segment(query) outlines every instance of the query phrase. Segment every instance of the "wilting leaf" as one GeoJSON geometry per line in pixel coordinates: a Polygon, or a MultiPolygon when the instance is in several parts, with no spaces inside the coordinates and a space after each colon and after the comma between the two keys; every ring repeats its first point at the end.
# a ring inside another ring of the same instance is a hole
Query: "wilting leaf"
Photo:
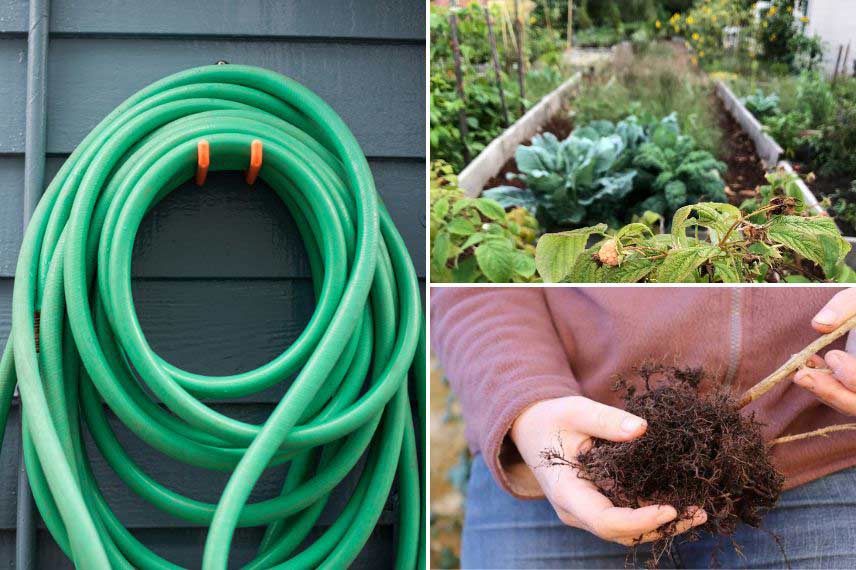
{"type": "Polygon", "coordinates": [[[727,257],[723,258],[717,258],[712,261],[715,275],[724,283],[739,283],[742,281],[739,273],[737,270],[733,259],[727,257]]]}
{"type": "Polygon", "coordinates": [[[657,278],[658,282],[686,282],[696,269],[711,258],[717,255],[721,251],[717,247],[706,245],[697,245],[695,246],[672,250],[662,262],[657,271],[657,278]]]}
{"type": "Polygon", "coordinates": [[[639,282],[652,272],[657,265],[654,261],[648,259],[642,256],[634,256],[625,260],[619,265],[613,268],[603,268],[606,276],[609,282],[620,283],[632,283],[639,282]]]}
{"type": "Polygon", "coordinates": [[[820,265],[825,271],[829,271],[844,259],[850,249],[850,245],[841,236],[833,220],[828,217],[806,217],[790,215],[791,216],[778,216],[772,219],[768,227],[768,235],[771,240],[786,246],[798,254],[820,265]]]}
{"type": "Polygon", "coordinates": [[[603,234],[607,229],[606,223],[595,226],[557,233],[543,235],[537,242],[535,261],[538,272],[545,282],[560,282],[570,274],[576,260],[580,253],[585,250],[589,237],[594,234],[603,234]]]}

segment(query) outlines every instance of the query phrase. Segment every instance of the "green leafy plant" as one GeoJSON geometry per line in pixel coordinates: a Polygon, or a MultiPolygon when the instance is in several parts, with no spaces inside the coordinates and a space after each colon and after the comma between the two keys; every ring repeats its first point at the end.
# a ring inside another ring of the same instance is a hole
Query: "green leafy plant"
{"type": "Polygon", "coordinates": [[[649,211],[662,215],[670,215],[679,207],[702,199],[725,201],[724,184],[720,176],[725,167],[708,152],[696,150],[692,139],[680,133],[676,116],[672,115],[643,126],[635,116],[630,116],[616,124],[603,120],[591,122],[574,130],[566,140],[560,141],[550,133],[534,137],[531,146],[520,146],[514,155],[520,174],[516,176],[526,184],[526,190],[505,186],[487,190],[484,195],[496,200],[505,207],[518,206],[535,212],[540,222],[547,228],[577,227],[602,222],[613,228],[619,227],[633,216],[649,211]]]}
{"type": "Polygon", "coordinates": [[[796,110],[786,113],[767,117],[763,122],[763,127],[770,135],[784,149],[786,157],[793,158],[798,147],[806,141],[806,133],[809,129],[811,125],[811,121],[810,116],[801,110],[796,110]]]}
{"type": "Polygon", "coordinates": [[[507,213],[498,203],[490,199],[466,197],[459,187],[452,166],[437,160],[432,164],[430,198],[431,281],[436,282],[530,282],[536,279],[534,260],[534,242],[538,232],[537,222],[525,209],[519,208],[507,213]]]}
{"type": "Polygon", "coordinates": [[[720,202],[727,202],[727,197],[724,191],[724,183],[720,175],[725,169],[725,165],[714,158],[709,152],[696,149],[694,141],[689,137],[681,134],[675,116],[671,114],[653,128],[649,142],[642,144],[632,164],[640,170],[639,185],[645,185],[646,181],[651,179],[649,195],[636,210],[652,211],[662,215],[670,215],[679,208],[687,204],[704,200],[720,202]]]}
{"type": "Polygon", "coordinates": [[[741,98],[741,101],[753,115],[760,120],[766,117],[776,115],[780,113],[779,104],[779,97],[774,92],[766,96],[762,89],[757,89],[754,94],[741,98]]]}
{"type": "Polygon", "coordinates": [[[535,136],[531,145],[518,147],[515,156],[520,178],[527,186],[529,193],[518,193],[518,200],[513,200],[514,193],[505,187],[485,192],[485,196],[497,198],[505,206],[521,206],[537,212],[538,218],[547,227],[575,226],[590,220],[603,220],[618,224],[616,213],[623,210],[622,201],[632,190],[635,171],[626,168],[629,164],[629,150],[636,147],[645,137],[644,130],[633,116],[615,125],[607,121],[593,122],[585,127],[575,129],[567,139],[560,141],[551,133],[535,136]]]}
{"type": "Polygon", "coordinates": [[[841,188],[836,190],[825,198],[825,205],[832,216],[841,223],[846,224],[847,228],[852,232],[856,227],[856,180],[853,180],[849,188],[841,188]]]}
{"type": "Polygon", "coordinates": [[[842,238],[831,217],[806,215],[800,202],[780,194],[764,206],[745,213],[731,204],[701,203],[682,207],[673,216],[671,234],[655,234],[644,224],[632,223],[609,235],[604,224],[542,236],[536,248],[536,267],[546,282],[718,282],[731,283],[769,281],[848,280],[853,273],[842,263],[851,246],[842,238]],[[598,236],[605,238],[591,245],[598,236]]]}
{"type": "Polygon", "coordinates": [[[454,61],[451,45],[450,8],[432,3],[430,21],[431,46],[430,61],[430,146],[432,159],[446,161],[459,171],[492,140],[521,115],[522,108],[530,107],[531,103],[554,89],[566,78],[561,66],[565,41],[558,30],[529,26],[526,30],[526,73],[525,77],[526,99],[521,99],[516,70],[512,62],[516,62],[515,46],[504,32],[508,16],[505,6],[493,2],[489,7],[493,22],[499,61],[505,63],[499,74],[509,119],[507,124],[493,67],[484,7],[478,2],[463,2],[454,11],[457,21],[464,95],[462,100],[456,91],[454,61]],[[462,109],[466,118],[466,136],[462,137],[458,119],[462,109]]]}

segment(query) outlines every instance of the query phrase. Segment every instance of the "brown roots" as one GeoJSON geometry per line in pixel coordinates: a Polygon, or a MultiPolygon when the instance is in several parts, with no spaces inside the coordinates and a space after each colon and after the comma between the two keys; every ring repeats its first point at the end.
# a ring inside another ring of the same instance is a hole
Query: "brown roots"
{"type": "MultiPolygon", "coordinates": [[[[636,369],[646,389],[639,391],[624,379],[617,380],[616,389],[624,390],[627,411],[643,418],[649,423],[646,433],[633,441],[620,443],[596,439],[592,447],[570,463],[579,470],[579,476],[592,481],[617,506],[635,508],[650,504],[671,504],[681,513],[691,506],[701,506],[709,515],[706,523],[681,535],[688,540],[697,539],[701,530],[725,536],[732,535],[740,522],[759,527],[763,512],[776,504],[785,479],[772,465],[754,415],[745,416],[740,413],[737,401],[729,392],[721,389],[704,396],[699,395],[698,387],[704,377],[702,369],[683,369],[656,364],[645,364],[636,369]]],[[[676,522],[661,527],[664,537],[653,544],[655,563],[670,548],[676,522]]],[[[544,453],[545,462],[551,460],[549,450],[544,453]]]]}

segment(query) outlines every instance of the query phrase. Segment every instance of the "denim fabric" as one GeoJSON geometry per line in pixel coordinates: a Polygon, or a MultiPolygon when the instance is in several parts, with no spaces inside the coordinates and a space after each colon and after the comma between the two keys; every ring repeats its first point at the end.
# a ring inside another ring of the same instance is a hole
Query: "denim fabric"
{"type": "MultiPolygon", "coordinates": [[[[661,559],[660,568],[786,568],[784,551],[792,568],[855,569],[856,563],[856,468],[835,473],[784,493],[775,509],[765,516],[762,530],[742,525],[732,537],[742,550],[742,556],[733,549],[727,539],[721,541],[707,533],[697,542],[676,542],[673,560],[661,559]],[[778,546],[773,536],[778,536],[783,547],[778,546]]],[[[635,562],[627,556],[628,548],[602,540],[585,531],[562,525],[547,501],[522,501],[514,498],[498,488],[480,455],[474,459],[467,495],[462,551],[462,568],[496,568],[519,569],[545,568],[623,568],[635,562]]],[[[643,568],[646,554],[641,547],[635,566],[643,568]]]]}

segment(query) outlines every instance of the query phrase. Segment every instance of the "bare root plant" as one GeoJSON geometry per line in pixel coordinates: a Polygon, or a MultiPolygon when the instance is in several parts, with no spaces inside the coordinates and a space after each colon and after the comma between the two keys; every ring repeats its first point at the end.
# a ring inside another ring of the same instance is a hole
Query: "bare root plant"
{"type": "MultiPolygon", "coordinates": [[[[646,420],[649,427],[641,437],[625,443],[595,439],[590,449],[573,458],[565,457],[560,439],[556,447],[541,451],[542,466],[575,468],[579,477],[592,481],[616,506],[638,508],[652,503],[673,505],[679,513],[693,506],[700,506],[709,514],[706,523],[683,534],[685,540],[696,540],[704,530],[724,538],[733,534],[741,522],[759,528],[763,513],[775,505],[782,491],[784,478],[771,462],[770,447],[813,437],[827,437],[837,432],[856,429],[856,423],[835,425],[807,433],[787,435],[764,443],[759,424],[752,413],[744,413],[744,408],[783,381],[787,380],[817,352],[856,327],[855,316],[834,331],[818,338],[767,377],[737,398],[725,386],[705,395],[699,395],[699,386],[706,376],[701,368],[681,368],[655,363],[644,363],[633,370],[644,388],[622,376],[616,379],[615,389],[623,392],[627,411],[646,420]]],[[[663,556],[670,553],[677,520],[660,527],[661,537],[653,543],[649,566],[656,567],[663,556]]],[[[739,546],[731,540],[731,545],[739,551],[739,546]]],[[[630,553],[636,557],[636,547],[630,553]]]]}

